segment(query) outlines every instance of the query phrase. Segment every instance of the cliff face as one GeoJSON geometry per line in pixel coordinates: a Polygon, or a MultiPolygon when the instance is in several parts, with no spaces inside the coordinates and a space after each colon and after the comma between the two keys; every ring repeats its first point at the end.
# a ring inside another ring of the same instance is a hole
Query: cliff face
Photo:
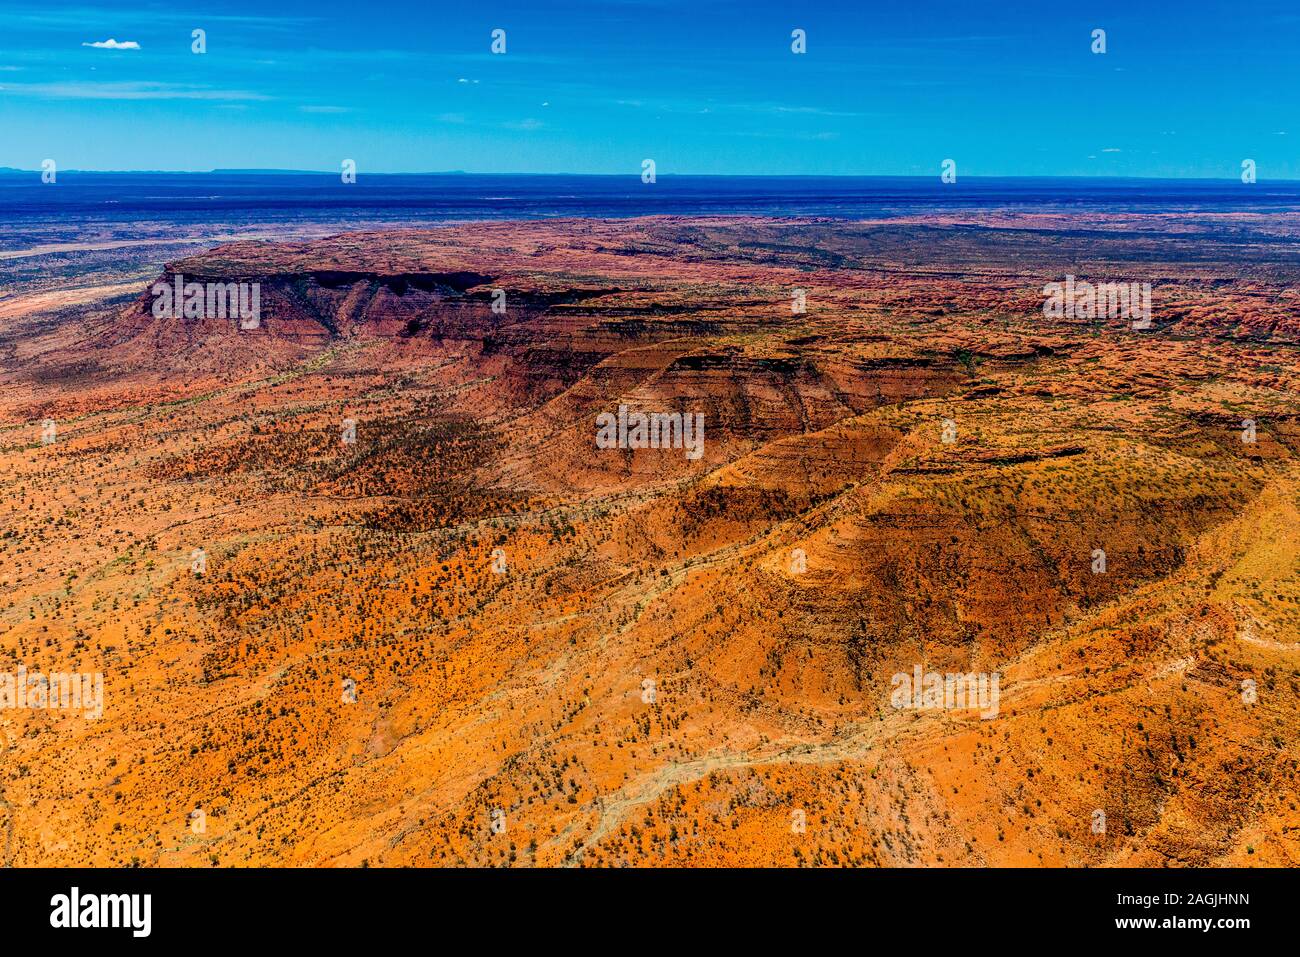
{"type": "Polygon", "coordinates": [[[1231,249],[1171,242],[1160,261],[1139,217],[1095,221],[1091,274],[1155,282],[1157,306],[1148,332],[1120,320],[1044,316],[1039,289],[1077,267],[1079,218],[1033,224],[972,213],[972,224],[709,220],[495,224],[339,236],[306,244],[237,243],[170,264],[160,281],[259,284],[260,321],[155,317],[150,289],[122,310],[67,319],[4,354],[7,509],[0,558],[9,595],[0,647],[6,661],[105,672],[104,718],[9,714],[3,792],[13,829],[8,863],[287,864],[1108,864],[1296,862],[1300,599],[1300,370],[1294,360],[1291,247],[1260,241],[1247,265],[1231,249]],[[915,670],[999,676],[997,711],[894,707],[897,677],[915,670]],[[632,438],[636,414],[667,416],[658,446],[632,438]],[[31,441],[31,422],[58,420],[57,443],[31,441]],[[614,448],[598,444],[600,417],[613,417],[614,448]],[[188,826],[192,808],[206,809],[206,831],[188,826]]]}

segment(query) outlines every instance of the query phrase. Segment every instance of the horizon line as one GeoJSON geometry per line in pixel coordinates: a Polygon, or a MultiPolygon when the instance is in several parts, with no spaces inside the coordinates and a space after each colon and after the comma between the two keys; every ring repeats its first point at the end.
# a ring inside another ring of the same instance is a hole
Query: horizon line
{"type": "MultiPolygon", "coordinates": [[[[339,176],[338,170],[313,170],[269,167],[265,168],[217,168],[205,170],[139,169],[59,169],[59,175],[85,174],[104,175],[156,175],[197,176],[220,175],[247,176],[264,175],[339,176]]],[[[1240,177],[1131,175],[1077,174],[963,174],[959,179],[988,180],[1061,180],[1140,181],[1222,183],[1239,181],[1240,177]]],[[[831,174],[781,173],[659,173],[658,179],[704,178],[717,179],[796,179],[839,180],[859,179],[926,180],[938,178],[938,174],[835,173],[831,174]]],[[[357,172],[358,177],[458,176],[477,177],[599,177],[641,179],[639,170],[626,173],[567,172],[490,172],[455,170],[433,170],[428,171],[378,172],[357,172]]],[[[0,175],[40,175],[42,170],[3,166],[0,175]]],[[[1259,181],[1280,184],[1300,183],[1300,178],[1278,178],[1259,181]]]]}

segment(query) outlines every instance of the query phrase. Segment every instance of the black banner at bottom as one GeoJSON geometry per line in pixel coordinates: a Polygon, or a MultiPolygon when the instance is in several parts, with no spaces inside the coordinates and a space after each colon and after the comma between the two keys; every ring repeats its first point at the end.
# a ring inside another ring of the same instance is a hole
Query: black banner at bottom
{"type": "Polygon", "coordinates": [[[1006,941],[1009,935],[1042,933],[1073,942],[1100,939],[1185,942],[1193,936],[1222,945],[1291,936],[1295,873],[1287,870],[563,870],[97,870],[0,870],[0,909],[7,944],[42,937],[112,940],[128,947],[200,941],[206,944],[270,943],[341,945],[374,943],[377,935],[436,933],[446,943],[448,931],[470,934],[483,944],[591,943],[603,939],[611,946],[646,946],[660,934],[689,934],[692,940],[771,943],[770,935],[792,924],[814,939],[822,934],[918,932],[941,947],[955,942],[1006,941]]]}

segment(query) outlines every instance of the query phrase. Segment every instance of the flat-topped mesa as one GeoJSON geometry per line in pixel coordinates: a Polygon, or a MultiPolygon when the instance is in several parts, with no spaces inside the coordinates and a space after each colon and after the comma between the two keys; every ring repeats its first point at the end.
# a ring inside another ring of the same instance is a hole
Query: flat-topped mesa
{"type": "MultiPolygon", "coordinates": [[[[347,337],[355,334],[410,335],[436,318],[449,333],[477,335],[478,327],[492,328],[494,289],[492,275],[463,271],[445,273],[395,273],[315,269],[288,272],[255,264],[212,263],[196,257],[169,266],[142,294],[138,302],[154,319],[209,323],[238,319],[240,331],[270,335],[347,337]]],[[[525,294],[515,304],[519,309],[536,309],[539,304],[525,294]]]]}
{"type": "Polygon", "coordinates": [[[302,243],[234,242],[169,263],[105,336],[106,341],[140,343],[164,360],[237,368],[247,363],[283,365],[338,340],[387,339],[407,347],[476,355],[505,355],[547,367],[528,373],[540,379],[570,382],[590,365],[633,346],[761,330],[771,307],[761,291],[756,298],[753,268],[719,261],[683,263],[659,254],[628,256],[628,244],[639,245],[645,226],[631,229],[595,222],[566,232],[556,224],[489,223],[420,230],[343,234],[302,243]]]}
{"type": "MultiPolygon", "coordinates": [[[[235,242],[168,264],[162,276],[142,293],[139,304],[152,316],[157,297],[182,276],[184,285],[194,284],[191,310],[164,303],[158,318],[210,321],[229,317],[196,305],[213,288],[233,284],[256,286],[261,310],[260,322],[244,331],[299,340],[364,336],[475,341],[499,348],[502,329],[520,330],[554,308],[556,320],[524,336],[528,340],[545,339],[557,328],[572,335],[577,325],[598,327],[596,334],[614,343],[644,336],[646,323],[624,302],[605,306],[589,302],[645,285],[642,281],[621,282],[595,270],[574,275],[579,258],[553,246],[543,251],[520,241],[517,228],[504,231],[499,223],[473,227],[346,234],[303,243],[235,242]],[[584,318],[576,323],[574,307],[583,307],[584,318]]],[[[203,331],[214,336],[223,331],[215,327],[203,331]]],[[[680,336],[682,328],[663,330],[680,336]]]]}

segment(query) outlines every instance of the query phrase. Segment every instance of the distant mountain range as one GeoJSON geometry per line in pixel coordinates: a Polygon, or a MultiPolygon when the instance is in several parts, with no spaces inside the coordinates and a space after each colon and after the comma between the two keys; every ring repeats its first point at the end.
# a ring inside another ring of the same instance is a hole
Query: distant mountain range
{"type": "MultiPolygon", "coordinates": [[[[60,174],[77,173],[138,175],[338,175],[338,170],[263,169],[250,168],[248,169],[216,169],[204,171],[148,170],[85,170],[77,169],[59,170],[60,174]]],[[[382,174],[375,173],[367,175],[470,175],[461,170],[452,170],[423,173],[382,174]]],[[[20,174],[24,175],[39,174],[40,170],[29,170],[5,166],[0,168],[0,175],[9,174],[20,174]]]]}

